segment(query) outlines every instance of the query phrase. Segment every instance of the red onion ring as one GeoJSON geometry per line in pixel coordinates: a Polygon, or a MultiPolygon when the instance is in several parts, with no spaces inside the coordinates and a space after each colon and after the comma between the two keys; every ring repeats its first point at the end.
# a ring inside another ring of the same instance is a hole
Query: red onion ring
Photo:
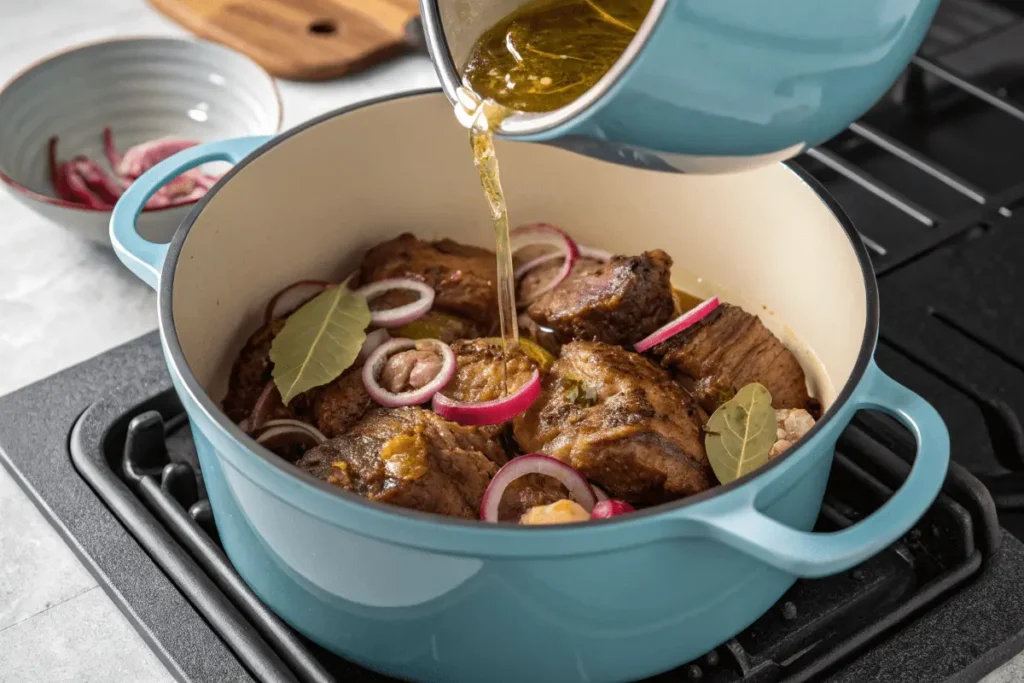
{"type": "Polygon", "coordinates": [[[635,508],[627,502],[619,499],[600,500],[596,503],[591,511],[591,519],[605,519],[634,512],[635,508]]]}
{"type": "Polygon", "coordinates": [[[268,302],[265,312],[265,323],[269,325],[274,320],[282,317],[292,312],[333,284],[329,282],[320,280],[300,280],[289,285],[276,293],[268,302]]]}
{"type": "Polygon", "coordinates": [[[386,407],[398,407],[422,404],[438,393],[453,377],[456,369],[456,361],[454,353],[448,345],[436,339],[427,339],[417,340],[398,338],[386,342],[379,346],[370,354],[362,370],[362,380],[370,396],[378,403],[386,407]],[[385,389],[380,385],[378,380],[386,360],[394,353],[415,348],[428,348],[438,352],[442,359],[441,367],[433,379],[421,388],[396,394],[385,389]]]}
{"type": "MultiPolygon", "coordinates": [[[[518,227],[510,232],[511,247],[513,253],[529,245],[545,244],[556,247],[563,259],[562,266],[549,282],[538,288],[529,299],[519,301],[520,307],[526,306],[561,283],[570,273],[579,253],[578,247],[568,234],[553,225],[542,223],[536,223],[518,227]]],[[[551,254],[544,254],[530,261],[518,270],[515,277],[520,277],[530,270],[553,259],[551,254]]]]}
{"type": "Polygon", "coordinates": [[[565,253],[560,250],[543,254],[515,268],[514,269],[514,278],[517,280],[521,279],[525,274],[539,266],[552,261],[565,259],[565,253]]]}
{"type": "Polygon", "coordinates": [[[356,359],[356,363],[363,362],[369,357],[371,353],[381,345],[389,340],[390,336],[386,329],[381,328],[368,333],[356,359]]]}
{"type": "Polygon", "coordinates": [[[671,321],[635,344],[634,347],[637,352],[643,352],[688,328],[706,317],[719,306],[719,298],[715,296],[704,301],[685,313],[671,321]]]}
{"type": "Polygon", "coordinates": [[[597,501],[593,490],[585,478],[574,468],[552,457],[541,454],[529,454],[514,458],[500,468],[491,480],[481,500],[480,517],[483,521],[498,522],[498,512],[502,496],[509,485],[517,479],[530,474],[541,474],[555,478],[567,488],[571,497],[589,512],[593,510],[597,501]]]}
{"type": "Polygon", "coordinates": [[[276,436],[280,436],[283,434],[294,434],[300,432],[311,437],[318,443],[324,443],[327,439],[323,432],[308,424],[295,420],[268,420],[263,426],[263,430],[256,438],[256,443],[264,443],[276,436]]]}
{"type": "Polygon", "coordinates": [[[613,258],[613,254],[607,251],[590,247],[583,245],[578,245],[579,254],[581,258],[597,261],[604,263],[608,262],[613,258]]]}
{"type": "Polygon", "coordinates": [[[433,395],[432,409],[445,419],[466,426],[479,426],[501,424],[525,412],[537,399],[541,392],[541,383],[539,371],[536,368],[528,381],[513,393],[495,400],[479,402],[464,402],[451,399],[438,392],[433,395]]]}
{"type": "Polygon", "coordinates": [[[593,490],[598,501],[598,502],[610,500],[610,497],[599,487],[597,485],[591,484],[593,490]]]}
{"type": "Polygon", "coordinates": [[[371,311],[371,324],[378,327],[391,328],[398,327],[409,323],[421,317],[431,309],[435,296],[435,292],[433,288],[420,281],[409,278],[393,278],[370,283],[360,288],[355,291],[370,301],[389,291],[396,290],[409,290],[420,294],[420,298],[413,302],[390,309],[375,311],[371,311]]]}
{"type": "Polygon", "coordinates": [[[257,432],[263,428],[268,417],[271,405],[271,399],[275,388],[275,384],[272,379],[266,385],[255,403],[251,413],[247,421],[247,425],[244,431],[249,432],[257,432]]]}

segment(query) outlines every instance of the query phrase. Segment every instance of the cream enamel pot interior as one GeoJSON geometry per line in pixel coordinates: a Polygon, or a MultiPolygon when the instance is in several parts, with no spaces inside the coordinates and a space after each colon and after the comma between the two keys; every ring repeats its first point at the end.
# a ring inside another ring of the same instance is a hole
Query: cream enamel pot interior
{"type": "Polygon", "coordinates": [[[562,225],[582,243],[626,254],[659,247],[673,255],[676,284],[698,295],[717,293],[757,314],[798,352],[827,414],[799,445],[757,472],[698,496],[610,521],[541,529],[447,519],[373,503],[315,480],[260,447],[227,419],[218,408],[235,353],[260,322],[266,300],[285,283],[307,278],[338,279],[352,270],[364,249],[404,231],[492,247],[487,211],[469,155],[467,137],[442,94],[432,92],[387,99],[328,115],[276,139],[239,139],[187,150],[154,168],[130,188],[114,211],[110,232],[119,257],[159,292],[161,334],[170,372],[190,420],[220,537],[236,569],[262,599],[296,629],[330,649],[368,667],[403,678],[433,681],[615,681],[635,679],[677,666],[731,637],[768,609],[799,576],[820,576],[849,569],[897,539],[925,512],[942,484],[948,460],[948,438],[940,417],[925,402],[881,373],[872,360],[877,328],[877,295],[866,253],[844,216],[813,182],[782,164],[735,176],[683,176],[608,164],[541,144],[498,143],[502,174],[513,222],[546,221],[562,225]],[[919,441],[917,460],[904,486],[874,515],[839,533],[809,533],[819,513],[836,440],[856,410],[879,407],[901,420],[919,441]],[[213,160],[240,162],[192,212],[170,245],[149,244],[134,232],[134,218],[149,194],[184,168],[213,160]]]}

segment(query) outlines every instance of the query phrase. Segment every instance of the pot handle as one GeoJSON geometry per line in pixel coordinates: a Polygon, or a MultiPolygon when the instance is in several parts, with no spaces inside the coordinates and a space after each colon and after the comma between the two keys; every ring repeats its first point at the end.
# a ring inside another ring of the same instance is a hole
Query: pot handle
{"type": "MultiPolygon", "coordinates": [[[[754,495],[737,509],[697,512],[687,516],[701,524],[712,537],[785,572],[804,578],[814,578],[835,574],[855,566],[884,549],[908,531],[929,508],[941,489],[949,463],[949,439],[946,427],[939,413],[921,397],[883,373],[872,361],[867,370],[861,388],[850,401],[854,409],[877,409],[892,415],[913,433],[917,446],[916,458],[907,479],[888,501],[868,517],[841,531],[825,533],[799,531],[756,510],[754,495]]],[[[705,506],[693,506],[697,510],[705,506]]]]}
{"type": "Polygon", "coordinates": [[[147,241],[136,231],[136,221],[146,202],[165,184],[187,170],[203,164],[217,161],[238,162],[269,140],[271,136],[254,136],[200,144],[181,151],[155,165],[133,182],[116,203],[110,219],[110,236],[115,252],[121,261],[141,279],[156,290],[159,280],[159,276],[169,245],[147,241]]]}

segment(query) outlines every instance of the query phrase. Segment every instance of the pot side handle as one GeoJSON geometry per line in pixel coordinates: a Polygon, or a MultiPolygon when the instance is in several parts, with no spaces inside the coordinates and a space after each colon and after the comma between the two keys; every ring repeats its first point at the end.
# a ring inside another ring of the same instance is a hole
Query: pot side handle
{"type": "Polygon", "coordinates": [[[878,409],[893,416],[912,432],[917,444],[916,458],[907,479],[888,501],[871,515],[847,528],[837,532],[817,533],[797,530],[758,511],[752,500],[737,509],[693,515],[712,537],[783,571],[804,578],[815,578],[838,573],[853,567],[881,551],[909,531],[932,504],[944,482],[949,460],[949,439],[946,427],[939,413],[921,397],[886,375],[872,362],[867,371],[861,388],[850,401],[856,409],[878,409]]]}
{"type": "Polygon", "coordinates": [[[110,238],[118,258],[142,280],[153,288],[157,288],[162,267],[169,245],[147,241],[136,231],[136,221],[145,204],[159,189],[182,173],[197,166],[216,161],[237,163],[270,139],[270,136],[254,136],[200,144],[181,151],[155,165],[133,182],[116,203],[110,219],[110,238]]]}

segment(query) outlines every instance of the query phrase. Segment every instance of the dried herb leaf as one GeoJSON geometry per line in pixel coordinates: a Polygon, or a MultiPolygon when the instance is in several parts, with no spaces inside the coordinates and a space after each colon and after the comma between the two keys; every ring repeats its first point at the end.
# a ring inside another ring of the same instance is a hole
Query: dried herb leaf
{"type": "Polygon", "coordinates": [[[598,398],[596,388],[586,385],[583,381],[572,378],[561,378],[559,381],[560,387],[564,392],[565,399],[569,402],[582,407],[589,407],[596,405],[598,398]]]}
{"type": "Polygon", "coordinates": [[[329,288],[306,303],[288,317],[282,330],[273,340],[270,351],[270,359],[274,363],[273,378],[286,405],[296,396],[315,387],[329,383],[335,379],[354,362],[366,337],[365,330],[370,321],[370,314],[366,299],[342,286],[329,288]]]}
{"type": "Polygon", "coordinates": [[[705,444],[710,463],[719,481],[725,484],[760,467],[768,461],[771,449],[776,440],[777,425],[769,391],[757,382],[742,387],[732,399],[720,405],[705,425],[705,444]]]}

